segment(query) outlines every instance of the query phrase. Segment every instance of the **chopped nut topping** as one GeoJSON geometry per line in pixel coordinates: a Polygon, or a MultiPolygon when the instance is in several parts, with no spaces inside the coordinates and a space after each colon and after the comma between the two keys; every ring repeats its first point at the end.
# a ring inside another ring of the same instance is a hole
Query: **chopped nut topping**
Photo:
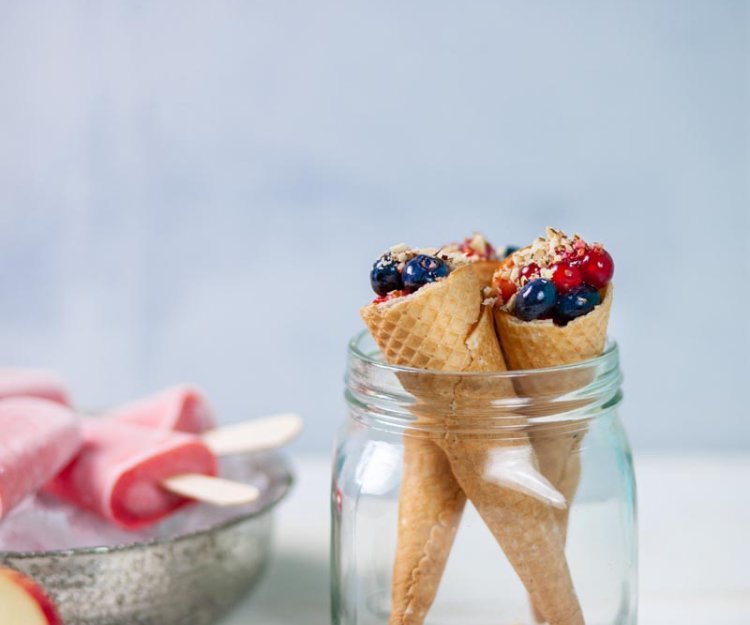
{"type": "Polygon", "coordinates": [[[538,237],[529,245],[514,252],[509,258],[498,270],[493,278],[494,291],[497,297],[496,304],[512,311],[515,295],[509,297],[507,303],[503,298],[498,285],[503,281],[513,283],[518,289],[535,277],[541,277],[547,279],[552,279],[553,273],[551,266],[558,262],[575,250],[585,248],[586,244],[576,233],[571,239],[562,231],[547,226],[544,237],[538,237]],[[521,274],[521,269],[533,264],[540,268],[538,274],[527,276],[521,274]]]}

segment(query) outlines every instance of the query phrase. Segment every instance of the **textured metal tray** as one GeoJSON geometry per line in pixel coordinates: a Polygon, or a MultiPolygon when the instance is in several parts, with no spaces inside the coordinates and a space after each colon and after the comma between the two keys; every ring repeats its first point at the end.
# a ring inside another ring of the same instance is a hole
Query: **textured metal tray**
{"type": "Polygon", "coordinates": [[[24,573],[41,585],[57,605],[65,625],[209,625],[251,589],[259,579],[270,556],[273,507],[288,493],[292,480],[288,466],[278,455],[270,453],[230,459],[228,475],[261,486],[263,493],[257,502],[241,509],[208,511],[203,505],[190,507],[165,523],[159,537],[143,542],[110,546],[78,548],[62,551],[20,552],[0,551],[0,566],[8,566],[24,573]]]}

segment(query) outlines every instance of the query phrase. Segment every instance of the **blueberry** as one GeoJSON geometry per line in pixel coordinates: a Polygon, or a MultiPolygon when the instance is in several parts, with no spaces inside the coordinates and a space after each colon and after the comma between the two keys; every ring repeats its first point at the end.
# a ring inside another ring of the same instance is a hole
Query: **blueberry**
{"type": "Polygon", "coordinates": [[[370,280],[372,288],[377,295],[383,296],[392,291],[402,289],[403,285],[401,275],[396,264],[391,257],[390,254],[386,254],[375,262],[370,274],[370,280]]]}
{"type": "Polygon", "coordinates": [[[518,246],[507,245],[505,249],[503,254],[503,258],[506,258],[520,249],[518,246]]]}
{"type": "Polygon", "coordinates": [[[549,280],[542,278],[536,278],[528,282],[517,292],[515,303],[515,315],[524,321],[528,321],[541,318],[553,309],[557,300],[557,292],[553,283],[549,280]]]}
{"type": "Polygon", "coordinates": [[[449,269],[446,263],[439,258],[428,255],[420,254],[408,261],[405,265],[403,271],[403,280],[404,288],[409,291],[415,291],[426,284],[437,280],[448,275],[449,269]]]}
{"type": "Polygon", "coordinates": [[[578,317],[585,315],[601,302],[601,298],[597,290],[587,284],[574,289],[559,298],[554,313],[555,322],[559,325],[565,325],[570,321],[578,317]]]}

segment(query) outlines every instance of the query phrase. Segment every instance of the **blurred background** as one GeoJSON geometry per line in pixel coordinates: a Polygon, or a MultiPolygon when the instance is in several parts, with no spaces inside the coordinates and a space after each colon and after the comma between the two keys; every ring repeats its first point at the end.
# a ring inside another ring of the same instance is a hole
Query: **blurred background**
{"type": "Polygon", "coordinates": [[[635,449],[750,449],[750,428],[745,397],[750,349],[750,20],[748,3],[736,1],[434,3],[218,1],[208,2],[0,2],[0,363],[56,368],[68,376],[78,402],[91,408],[113,404],[183,380],[203,386],[226,422],[292,408],[304,414],[308,425],[298,450],[327,451],[344,412],[342,385],[347,340],[363,328],[356,310],[372,298],[367,276],[373,260],[390,244],[436,245],[481,230],[497,245],[528,242],[550,224],[605,243],[616,260],[616,299],[611,331],[622,347],[626,400],[623,413],[635,449]]]}

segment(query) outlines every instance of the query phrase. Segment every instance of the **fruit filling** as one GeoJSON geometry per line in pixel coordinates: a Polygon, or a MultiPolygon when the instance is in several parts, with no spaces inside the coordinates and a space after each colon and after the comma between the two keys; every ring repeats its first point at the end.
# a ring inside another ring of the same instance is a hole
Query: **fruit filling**
{"type": "Polygon", "coordinates": [[[416,249],[400,244],[391,248],[375,261],[369,276],[372,288],[378,297],[373,300],[374,303],[381,303],[413,293],[425,285],[445,278],[457,267],[476,261],[496,259],[495,249],[482,235],[478,233],[458,244],[451,244],[438,248],[416,249]]]}
{"type": "Polygon", "coordinates": [[[515,251],[504,260],[493,278],[492,295],[497,306],[512,313],[521,320],[551,319],[555,324],[563,326],[571,321],[588,313],[601,303],[604,289],[611,281],[614,270],[614,264],[611,256],[600,243],[588,243],[575,234],[571,239],[562,232],[547,227],[546,237],[540,237],[527,247],[515,251]]]}
{"type": "Polygon", "coordinates": [[[497,254],[494,248],[481,233],[474,233],[471,237],[467,237],[459,244],[452,244],[444,247],[443,249],[454,249],[464,254],[469,258],[473,260],[496,260],[497,254]]]}

